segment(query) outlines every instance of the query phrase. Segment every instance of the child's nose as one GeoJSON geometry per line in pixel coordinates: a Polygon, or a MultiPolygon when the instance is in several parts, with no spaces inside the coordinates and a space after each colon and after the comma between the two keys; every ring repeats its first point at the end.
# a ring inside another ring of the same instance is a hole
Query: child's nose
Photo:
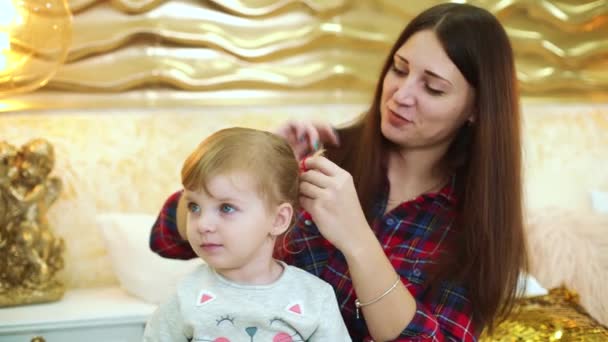
{"type": "Polygon", "coordinates": [[[212,216],[213,215],[201,215],[198,221],[197,222],[197,228],[200,233],[204,233],[215,232],[216,230],[216,225],[215,221],[212,216]]]}

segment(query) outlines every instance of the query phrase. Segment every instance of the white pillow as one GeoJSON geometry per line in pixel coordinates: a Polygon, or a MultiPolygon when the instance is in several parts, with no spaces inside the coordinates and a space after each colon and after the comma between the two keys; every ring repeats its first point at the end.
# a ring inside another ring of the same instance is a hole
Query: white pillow
{"type": "Polygon", "coordinates": [[[548,295],[548,290],[541,286],[537,279],[531,275],[523,272],[519,274],[518,281],[518,294],[522,297],[530,297],[548,295]],[[522,294],[522,287],[525,286],[525,290],[522,294]]]}
{"type": "Polygon", "coordinates": [[[595,212],[602,214],[608,214],[608,192],[602,191],[594,190],[590,192],[592,206],[595,212]]]}
{"type": "Polygon", "coordinates": [[[183,276],[191,272],[204,261],[199,258],[188,260],[178,260],[164,258],[156,254],[149,249],[149,241],[150,231],[156,217],[151,215],[132,213],[109,213],[97,215],[96,220],[97,225],[103,237],[112,266],[120,284],[127,292],[150,303],[158,304],[164,302],[175,290],[175,286],[183,276]]]}

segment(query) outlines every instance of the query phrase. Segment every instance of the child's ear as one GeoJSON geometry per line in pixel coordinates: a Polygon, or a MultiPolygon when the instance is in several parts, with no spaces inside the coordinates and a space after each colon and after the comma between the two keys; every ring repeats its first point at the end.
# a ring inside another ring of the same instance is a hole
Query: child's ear
{"type": "Polygon", "coordinates": [[[270,232],[270,236],[277,236],[283,233],[290,228],[292,216],[294,215],[294,211],[292,205],[288,203],[281,203],[277,208],[274,223],[271,231],[270,232]]]}

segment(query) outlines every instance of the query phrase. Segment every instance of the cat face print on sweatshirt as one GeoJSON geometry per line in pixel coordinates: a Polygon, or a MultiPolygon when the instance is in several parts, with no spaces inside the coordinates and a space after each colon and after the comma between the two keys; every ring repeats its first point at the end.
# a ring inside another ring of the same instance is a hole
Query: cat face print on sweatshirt
{"type": "Polygon", "coordinates": [[[314,331],[297,331],[295,326],[315,326],[310,324],[300,324],[312,319],[305,314],[305,306],[299,301],[292,302],[280,310],[265,310],[247,305],[241,308],[222,307],[226,304],[220,300],[216,302],[217,296],[211,292],[204,290],[198,295],[197,306],[198,315],[191,322],[194,328],[192,341],[203,342],[304,342],[314,331]],[[198,321],[203,324],[197,324],[193,321],[198,321]]]}

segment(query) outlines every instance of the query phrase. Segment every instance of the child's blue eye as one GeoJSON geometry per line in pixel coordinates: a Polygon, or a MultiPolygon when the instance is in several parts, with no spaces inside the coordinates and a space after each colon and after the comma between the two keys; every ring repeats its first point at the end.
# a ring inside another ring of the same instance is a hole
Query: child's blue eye
{"type": "Polygon", "coordinates": [[[196,213],[200,212],[200,206],[192,202],[190,202],[187,204],[187,208],[190,213],[196,213]]]}
{"type": "Polygon", "coordinates": [[[235,211],[236,209],[232,206],[228,204],[222,204],[220,208],[221,212],[224,213],[231,213],[235,211]]]}

